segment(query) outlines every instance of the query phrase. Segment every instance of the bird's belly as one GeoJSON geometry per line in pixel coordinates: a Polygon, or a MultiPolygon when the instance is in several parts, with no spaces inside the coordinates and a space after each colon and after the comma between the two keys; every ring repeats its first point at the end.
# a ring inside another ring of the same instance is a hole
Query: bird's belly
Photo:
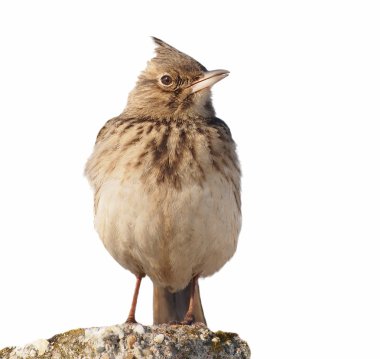
{"type": "Polygon", "coordinates": [[[95,218],[95,226],[106,248],[121,265],[137,275],[147,274],[156,285],[170,288],[174,291],[184,288],[194,275],[208,276],[220,269],[235,253],[241,222],[240,212],[235,200],[232,186],[217,174],[202,185],[189,183],[178,190],[164,184],[152,186],[148,191],[146,185],[137,179],[135,181],[131,178],[124,186],[118,180],[109,180],[101,186],[95,218]]]}

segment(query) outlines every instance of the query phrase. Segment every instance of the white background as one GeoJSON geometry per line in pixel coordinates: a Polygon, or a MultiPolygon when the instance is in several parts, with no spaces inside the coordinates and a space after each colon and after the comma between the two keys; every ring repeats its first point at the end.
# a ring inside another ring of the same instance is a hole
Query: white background
{"type": "MultiPolygon", "coordinates": [[[[0,346],[23,344],[73,328],[116,324],[126,320],[134,285],[134,277],[118,265],[105,250],[92,226],[92,193],[82,172],[98,131],[106,120],[120,113],[139,73],[154,53],[150,35],[157,36],[197,59],[209,69],[227,68],[232,74],[214,87],[214,104],[218,115],[228,123],[237,143],[244,173],[243,184],[244,222],[236,255],[220,272],[200,282],[206,316],[211,329],[237,332],[250,343],[254,358],[380,358],[380,316],[379,264],[380,216],[380,49],[380,13],[376,1],[325,0],[311,1],[258,0],[250,2],[194,1],[2,1],[0,7],[1,64],[0,74],[0,346]]],[[[136,318],[144,324],[152,323],[152,285],[147,278],[143,283],[136,318]]]]}

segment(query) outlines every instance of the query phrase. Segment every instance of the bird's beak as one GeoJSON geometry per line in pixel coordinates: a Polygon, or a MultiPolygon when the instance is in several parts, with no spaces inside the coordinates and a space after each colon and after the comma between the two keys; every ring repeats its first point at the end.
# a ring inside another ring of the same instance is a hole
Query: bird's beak
{"type": "Polygon", "coordinates": [[[198,92],[199,91],[205,88],[211,87],[212,86],[219,81],[228,76],[229,72],[230,71],[224,70],[212,70],[214,71],[210,71],[204,72],[203,76],[199,79],[193,82],[190,86],[192,89],[192,93],[198,92]]]}

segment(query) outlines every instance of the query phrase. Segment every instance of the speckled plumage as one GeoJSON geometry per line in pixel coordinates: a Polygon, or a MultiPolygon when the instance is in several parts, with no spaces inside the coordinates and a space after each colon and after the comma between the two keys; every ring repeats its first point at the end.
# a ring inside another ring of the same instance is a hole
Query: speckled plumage
{"type": "Polygon", "coordinates": [[[127,107],[121,115],[108,121],[99,133],[94,150],[86,166],[86,174],[95,192],[95,227],[106,248],[119,263],[137,276],[148,275],[156,286],[175,292],[184,289],[195,275],[208,276],[218,271],[235,252],[241,224],[240,201],[240,170],[234,144],[228,126],[215,116],[208,87],[192,94],[191,86],[201,79],[206,69],[193,59],[156,38],[157,56],[149,62],[147,68],[140,76],[135,88],[130,94],[127,107]],[[159,81],[166,73],[173,81],[169,88],[159,81]]]}

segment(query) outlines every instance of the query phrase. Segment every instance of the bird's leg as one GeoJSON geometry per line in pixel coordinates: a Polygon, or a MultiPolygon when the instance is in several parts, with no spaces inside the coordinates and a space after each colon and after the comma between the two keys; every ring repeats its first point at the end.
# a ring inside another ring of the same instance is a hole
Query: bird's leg
{"type": "Polygon", "coordinates": [[[137,276],[136,284],[132,302],[130,310],[126,323],[136,323],[135,316],[136,307],[141,281],[143,277],[144,276],[137,276]]]}
{"type": "Polygon", "coordinates": [[[189,305],[187,312],[185,315],[184,319],[181,323],[181,324],[186,325],[190,325],[194,323],[195,319],[193,312],[194,312],[194,304],[195,290],[199,275],[194,276],[191,283],[191,289],[189,305]]]}

